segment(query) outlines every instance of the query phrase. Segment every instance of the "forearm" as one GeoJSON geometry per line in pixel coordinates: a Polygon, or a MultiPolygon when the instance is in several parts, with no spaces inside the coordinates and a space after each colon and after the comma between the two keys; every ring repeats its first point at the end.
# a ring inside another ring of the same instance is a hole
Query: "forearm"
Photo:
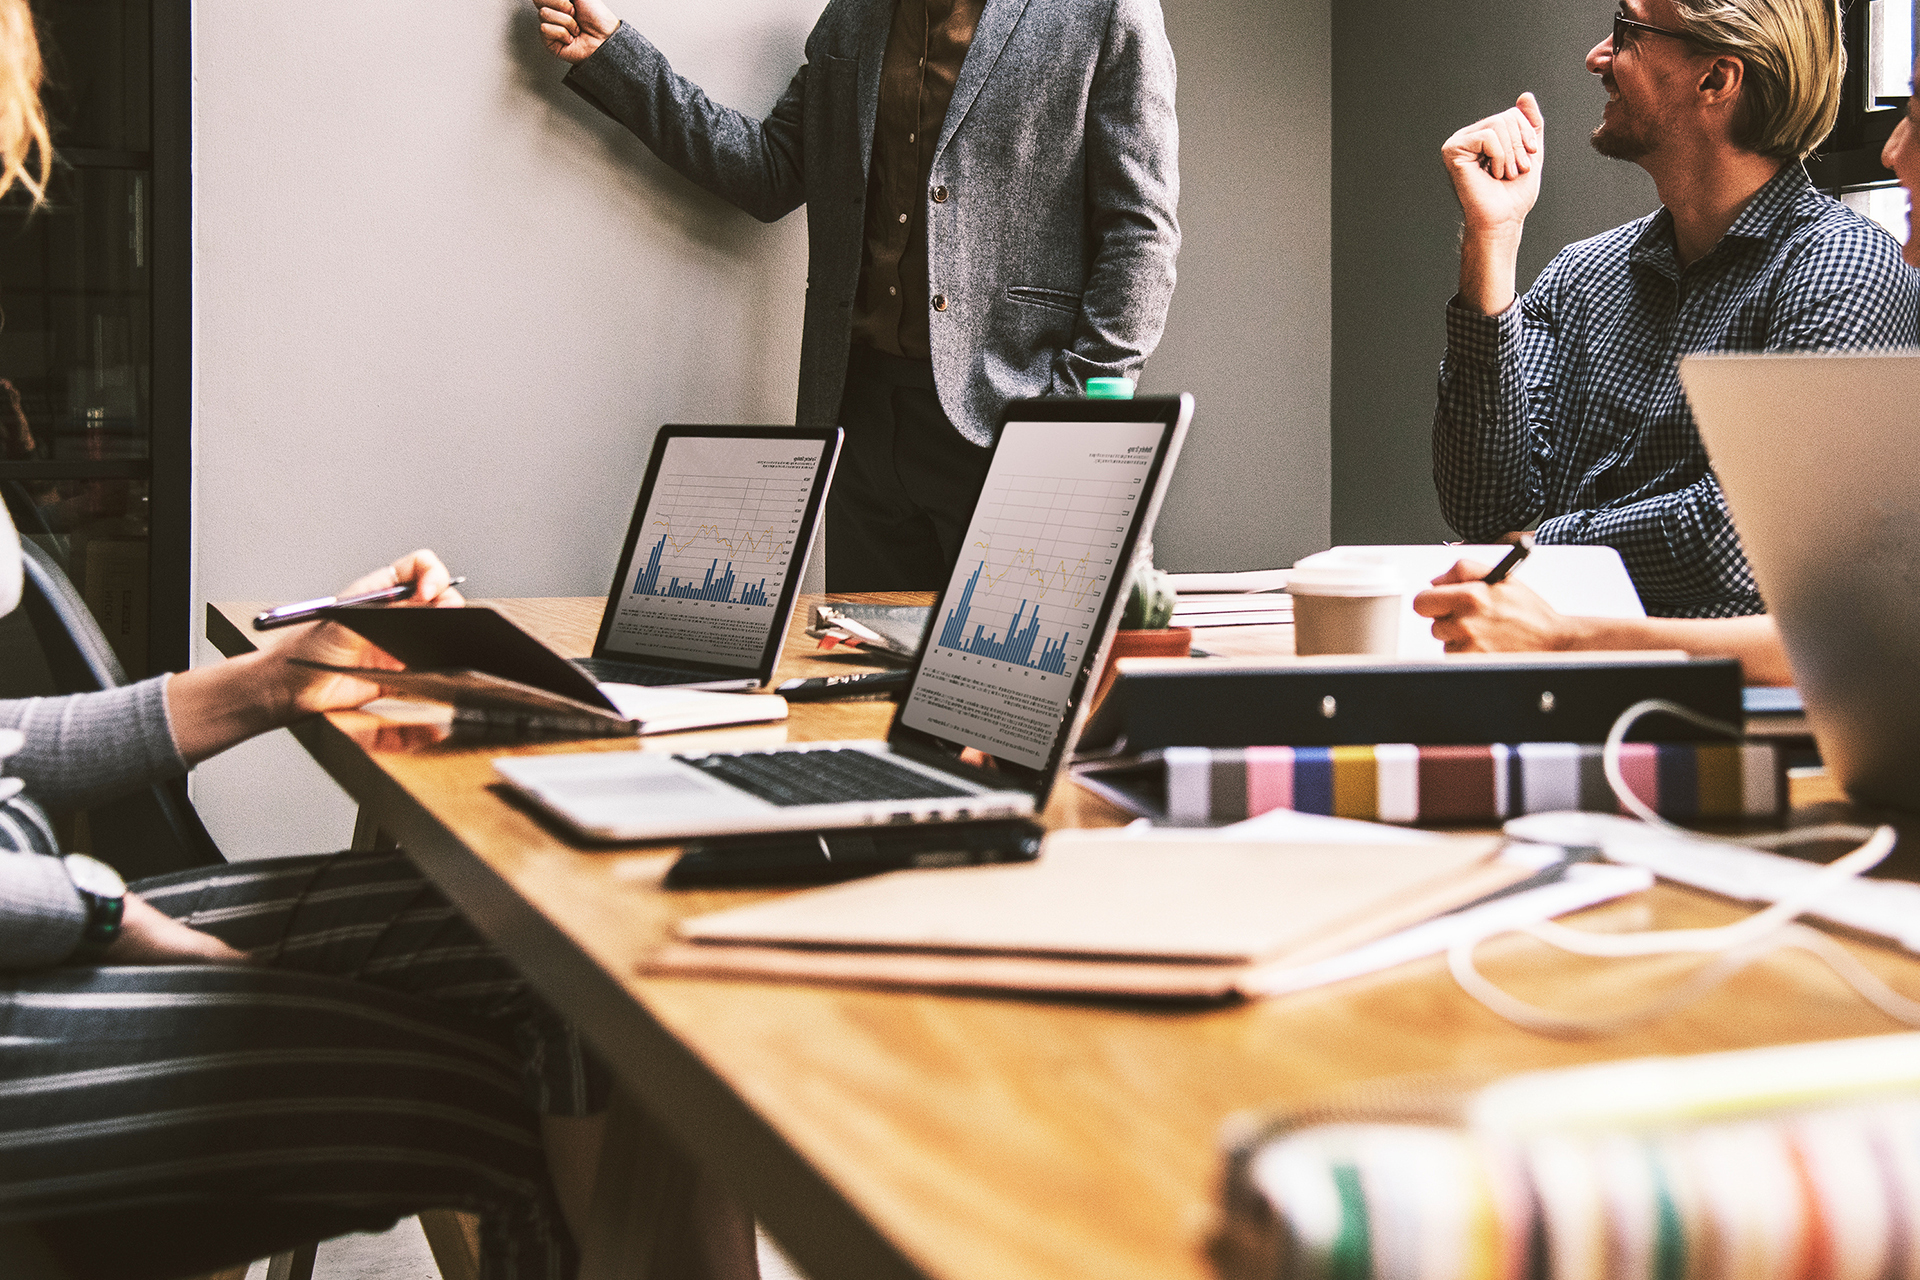
{"type": "Polygon", "coordinates": [[[128,793],[141,786],[183,773],[187,766],[175,746],[169,722],[167,686],[173,678],[165,676],[95,693],[0,702],[0,728],[18,728],[27,738],[23,749],[6,761],[6,771],[22,779],[37,802],[55,812],[84,808],[128,793]]]}
{"type": "Polygon", "coordinates": [[[1566,650],[1625,650],[1670,649],[1683,650],[1695,658],[1730,657],[1740,661],[1746,683],[1758,685],[1788,685],[1794,680],[1772,618],[1764,614],[1733,618],[1705,619],[1645,618],[1626,619],[1567,617],[1566,650]]]}
{"type": "Polygon", "coordinates": [[[625,22],[593,54],[570,70],[563,83],[633,134],[683,176],[763,221],[774,221],[804,201],[804,177],[801,120],[807,71],[802,70],[764,121],[713,103],[699,87],[673,72],[663,54],[625,22]]]}
{"type": "Polygon", "coordinates": [[[1612,546],[1619,552],[1650,615],[1674,618],[1722,618],[1763,613],[1764,608],[1716,482],[1710,473],[1680,489],[1622,505],[1571,512],[1540,523],[1536,537],[1541,544],[1569,543],[1612,546]]]}
{"type": "Polygon", "coordinates": [[[243,655],[172,676],[167,687],[167,704],[175,746],[190,767],[247,739],[290,723],[297,716],[283,659],[264,652],[243,655]]]}
{"type": "Polygon", "coordinates": [[[1467,231],[1463,234],[1457,303],[1489,316],[1499,316],[1514,304],[1517,298],[1517,263],[1523,228],[1517,226],[1496,231],[1467,231]]]}

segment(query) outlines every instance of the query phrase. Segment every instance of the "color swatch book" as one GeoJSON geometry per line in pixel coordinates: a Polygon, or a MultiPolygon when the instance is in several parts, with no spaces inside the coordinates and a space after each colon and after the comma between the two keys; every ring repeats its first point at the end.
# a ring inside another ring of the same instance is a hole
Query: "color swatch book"
{"type": "MultiPolygon", "coordinates": [[[[1198,824],[1233,822],[1277,809],[1389,823],[1495,823],[1524,814],[1566,810],[1621,811],[1605,776],[1600,745],[1559,743],[1479,746],[1419,746],[1393,743],[1370,746],[1221,748],[1171,747],[1130,758],[1086,763],[1073,768],[1076,781],[1133,812],[1177,823],[1198,824]]],[[[1787,797],[1782,750],[1772,742],[1747,743],[1623,743],[1622,774],[1633,792],[1671,820],[1778,817],[1787,797]]]]}
{"type": "Polygon", "coordinates": [[[1223,1280],[1460,1277],[1612,1278],[1889,1277],[1920,1275],[1920,1036],[1900,1035],[1588,1066],[1521,1075],[1455,1098],[1376,1082],[1366,1103],[1237,1126],[1228,1136],[1222,1210],[1211,1249],[1223,1280]]]}

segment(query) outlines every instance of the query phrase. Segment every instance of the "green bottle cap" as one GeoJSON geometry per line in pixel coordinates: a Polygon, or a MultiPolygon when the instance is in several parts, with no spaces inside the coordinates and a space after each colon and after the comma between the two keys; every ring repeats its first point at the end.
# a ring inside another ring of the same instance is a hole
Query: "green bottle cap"
{"type": "Polygon", "coordinates": [[[1133,399],[1135,392],[1135,386],[1131,378],[1124,377],[1099,377],[1087,379],[1085,397],[1092,399],[1133,399]]]}

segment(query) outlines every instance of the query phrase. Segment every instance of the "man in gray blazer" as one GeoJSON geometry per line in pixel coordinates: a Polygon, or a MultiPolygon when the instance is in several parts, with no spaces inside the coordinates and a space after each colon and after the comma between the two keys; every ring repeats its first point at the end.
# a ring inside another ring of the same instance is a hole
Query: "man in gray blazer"
{"type": "Polygon", "coordinates": [[[767,222],[807,204],[810,256],[796,421],[842,424],[849,436],[828,508],[828,585],[833,590],[938,589],[957,559],[1003,406],[1014,397],[1082,394],[1090,377],[1136,376],[1163,332],[1179,240],[1175,71],[1157,0],[831,0],[805,44],[806,62],[764,119],[716,105],[600,0],[537,0],[544,40],[571,67],[565,83],[630,130],[682,175],[767,222]]]}

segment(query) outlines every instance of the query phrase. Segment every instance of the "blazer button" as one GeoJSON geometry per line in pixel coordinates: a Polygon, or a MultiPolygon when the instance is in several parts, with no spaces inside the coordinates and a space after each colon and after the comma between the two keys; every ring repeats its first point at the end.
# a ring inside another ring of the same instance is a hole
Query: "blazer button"
{"type": "Polygon", "coordinates": [[[949,197],[949,189],[944,185],[936,185],[931,192],[931,199],[936,203],[945,203],[949,197]]]}
{"type": "Polygon", "coordinates": [[[934,310],[938,312],[943,312],[947,310],[947,300],[944,294],[936,294],[931,298],[931,303],[934,310]]]}

